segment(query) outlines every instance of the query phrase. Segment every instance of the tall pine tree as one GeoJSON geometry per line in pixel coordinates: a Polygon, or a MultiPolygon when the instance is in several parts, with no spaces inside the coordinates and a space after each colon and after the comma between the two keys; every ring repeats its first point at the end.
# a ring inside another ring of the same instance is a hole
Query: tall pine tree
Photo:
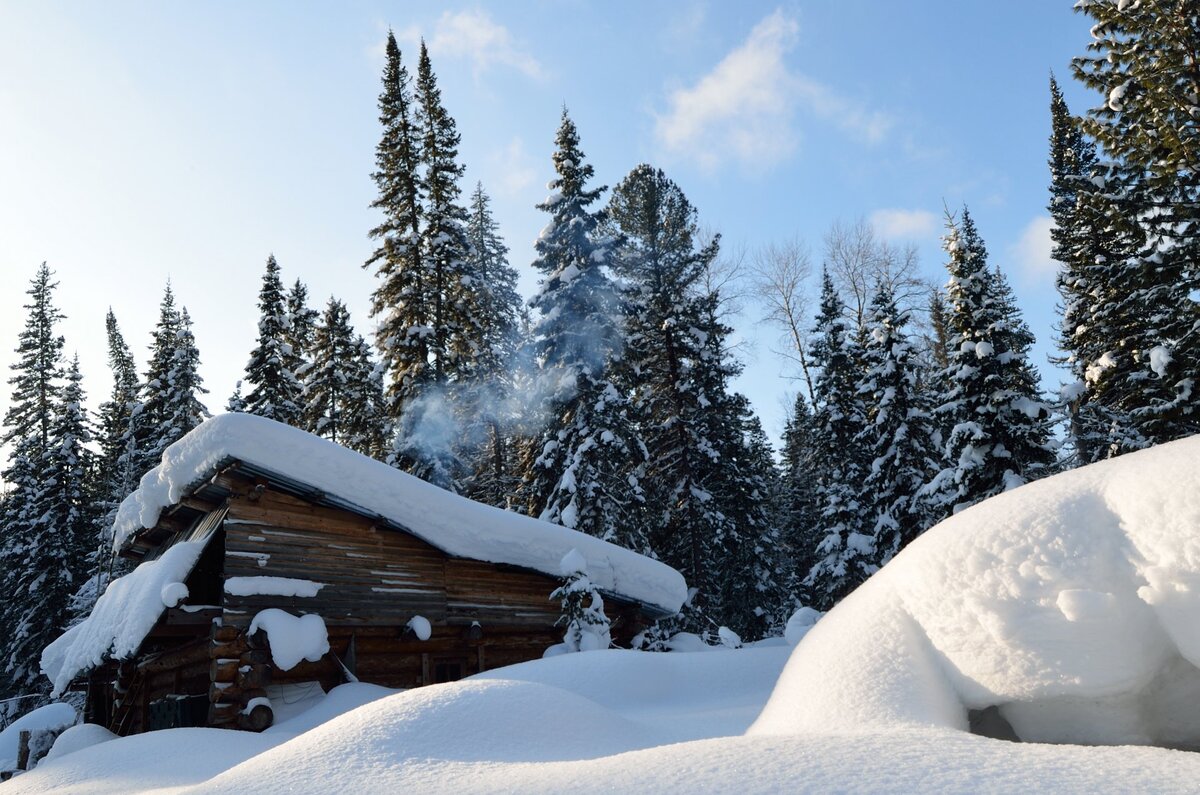
{"type": "Polygon", "coordinates": [[[2,505],[3,537],[0,541],[1,625],[6,629],[0,641],[3,693],[10,696],[34,692],[42,687],[39,665],[41,649],[66,627],[75,574],[81,569],[83,545],[90,529],[84,512],[90,504],[85,475],[84,445],[88,442],[77,366],[64,387],[63,340],[55,328],[63,316],[53,303],[52,273],[44,263],[31,283],[26,324],[19,337],[16,362],[12,366],[12,400],[4,418],[3,443],[13,450],[3,476],[10,490],[2,505]]]}
{"type": "Polygon", "coordinates": [[[643,503],[639,474],[646,451],[633,426],[627,398],[612,380],[612,368],[623,352],[616,292],[606,272],[619,242],[602,233],[603,210],[589,211],[604,189],[586,187],[594,172],[580,148],[577,130],[564,108],[553,157],[557,177],[550,183],[551,195],[538,208],[550,214],[552,219],[535,244],[538,256],[533,265],[545,275],[532,304],[541,314],[533,335],[537,363],[547,381],[555,380],[562,387],[550,398],[547,413],[550,419],[528,461],[524,488],[530,513],[640,551],[648,549],[639,514],[643,503]]]}
{"type": "Polygon", "coordinates": [[[950,428],[943,454],[943,468],[925,489],[933,519],[938,519],[982,500],[1049,473],[1056,457],[1049,430],[1049,411],[1038,392],[1038,376],[1027,355],[1035,339],[1018,314],[1004,275],[987,267],[987,251],[966,208],[960,220],[948,219],[948,233],[945,238],[949,275],[950,364],[942,378],[947,389],[935,411],[950,428]]]}
{"type": "Polygon", "coordinates": [[[345,443],[347,434],[347,412],[351,397],[350,385],[354,378],[355,338],[348,311],[342,302],[331,298],[313,336],[312,349],[313,362],[305,373],[305,394],[307,401],[303,416],[304,427],[310,432],[340,443],[345,443]]]}
{"type": "Polygon", "coordinates": [[[1097,329],[1107,342],[1103,355],[1094,363],[1089,391],[1096,402],[1115,413],[1114,420],[1122,424],[1128,415],[1131,429],[1114,440],[1118,448],[1154,444],[1200,432],[1200,391],[1196,382],[1200,366],[1200,266],[1200,132],[1195,121],[1200,112],[1200,75],[1195,66],[1200,46],[1200,18],[1190,0],[1160,0],[1156,2],[1085,2],[1075,7],[1095,20],[1088,55],[1073,60],[1073,73],[1083,84],[1105,96],[1104,104],[1091,110],[1081,125],[1110,159],[1095,169],[1088,207],[1097,228],[1117,239],[1117,256],[1102,263],[1105,283],[1120,286],[1097,329]]]}
{"type": "Polygon", "coordinates": [[[790,415],[786,421],[781,453],[782,465],[778,519],[783,550],[790,560],[781,573],[787,576],[786,591],[803,599],[808,597],[802,582],[817,561],[817,549],[824,536],[820,534],[819,465],[819,452],[816,445],[814,414],[802,392],[797,392],[790,415]]]}
{"type": "Polygon", "coordinates": [[[858,395],[866,407],[866,423],[859,440],[869,463],[862,486],[868,528],[873,538],[874,565],[881,567],[929,525],[926,504],[918,495],[931,474],[940,465],[940,453],[934,449],[927,401],[923,399],[918,386],[915,351],[906,330],[910,313],[899,308],[892,292],[885,284],[877,286],[867,317],[867,330],[864,354],[865,371],[859,383],[858,395]]]}
{"type": "Polygon", "coordinates": [[[320,313],[308,306],[308,289],[298,278],[289,290],[285,300],[287,322],[284,334],[285,347],[284,352],[288,368],[300,379],[305,368],[310,359],[310,352],[317,323],[320,317],[320,313]]]}
{"type": "Polygon", "coordinates": [[[156,445],[159,453],[191,431],[211,415],[198,396],[207,393],[199,372],[200,359],[192,331],[192,323],[187,309],[183,308],[180,313],[173,354],[162,394],[162,404],[166,413],[156,432],[156,445]]]}
{"type": "Polygon", "coordinates": [[[516,289],[517,273],[508,263],[508,250],[501,238],[490,207],[490,198],[478,183],[470,201],[467,229],[469,243],[468,268],[477,275],[480,287],[474,294],[477,301],[472,313],[480,333],[480,341],[468,387],[463,392],[460,409],[466,427],[464,435],[472,449],[468,450],[470,476],[463,489],[465,496],[500,507],[507,506],[516,488],[514,453],[514,420],[510,406],[517,375],[514,367],[520,336],[521,299],[516,289]]]}
{"type": "Polygon", "coordinates": [[[866,470],[865,452],[860,442],[865,425],[865,408],[858,392],[861,357],[856,341],[856,325],[850,321],[828,270],[823,272],[820,308],[811,343],[810,363],[820,371],[814,385],[816,391],[812,435],[817,473],[817,498],[820,517],[816,534],[820,539],[815,553],[817,560],[803,581],[808,603],[822,610],[828,609],[869,576],[876,569],[873,533],[866,525],[861,486],[866,470]]]}
{"type": "Polygon", "coordinates": [[[416,124],[411,80],[392,31],[388,31],[383,86],[378,103],[383,134],[376,148],[376,170],[372,175],[379,193],[371,206],[381,211],[384,219],[369,233],[379,244],[363,267],[374,267],[379,283],[372,295],[371,317],[377,318],[376,342],[386,374],[389,414],[394,420],[430,378],[430,357],[432,302],[426,286],[427,276],[420,245],[425,188],[421,170],[421,134],[416,124]]]}
{"type": "Polygon", "coordinates": [[[258,302],[260,313],[257,344],[246,367],[245,382],[251,388],[243,400],[242,411],[275,420],[287,424],[298,424],[302,408],[302,386],[295,373],[296,361],[295,352],[288,340],[288,333],[290,324],[279,266],[274,255],[269,255],[258,302]]]}

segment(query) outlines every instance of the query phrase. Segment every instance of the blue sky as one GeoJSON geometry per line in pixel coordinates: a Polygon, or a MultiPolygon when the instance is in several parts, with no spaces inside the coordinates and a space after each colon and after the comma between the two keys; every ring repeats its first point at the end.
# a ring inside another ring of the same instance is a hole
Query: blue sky
{"type": "MultiPolygon", "coordinates": [[[[1093,102],[1069,77],[1069,62],[1088,42],[1088,23],[1064,0],[761,3],[567,2],[444,3],[4,3],[0,11],[0,365],[9,365],[23,319],[23,292],[41,260],[56,270],[68,350],[80,352],[93,407],[109,392],[102,321],[110,304],[141,361],[167,277],[193,316],[212,410],[223,408],[254,343],[257,293],[266,255],[274,251],[288,281],[300,277],[321,305],[332,294],[346,301],[360,330],[370,331],[367,306],[374,279],[359,267],[370,251],[373,149],[379,132],[375,107],[386,30],[393,27],[410,66],[424,35],[449,110],[460,126],[467,189],[480,179],[490,193],[527,297],[535,286],[532,242],[547,219],[533,207],[546,193],[553,137],[562,105],[569,107],[600,183],[613,185],[640,161],[663,167],[698,207],[702,222],[751,255],[759,246],[792,238],[807,240],[819,260],[822,235],[832,222],[868,218],[893,242],[917,244],[927,276],[944,282],[940,237],[942,208],[969,203],[993,259],[1008,273],[1038,341],[1037,362],[1049,388],[1060,379],[1050,364],[1056,297],[1048,254],[1047,182],[1048,74],[1054,69],[1077,113],[1093,102]]],[[[734,321],[746,370],[737,387],[750,396],[773,438],[783,429],[783,395],[795,387],[783,362],[771,352],[777,337],[750,299],[734,321]]]]}

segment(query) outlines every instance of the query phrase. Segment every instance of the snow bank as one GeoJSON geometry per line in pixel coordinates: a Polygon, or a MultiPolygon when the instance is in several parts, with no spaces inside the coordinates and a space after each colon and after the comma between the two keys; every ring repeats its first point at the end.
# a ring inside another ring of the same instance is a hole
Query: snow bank
{"type": "Polygon", "coordinates": [[[599,588],[675,613],[687,595],[682,575],[662,563],[582,533],[461,498],[382,463],[295,428],[260,417],[242,414],[224,414],[207,421],[165,451],[161,464],[143,477],[139,488],[121,504],[114,526],[114,548],[120,548],[131,535],[156,523],[161,509],[174,504],[198,483],[211,476],[222,461],[236,459],[288,477],[345,500],[369,515],[383,516],[451,555],[525,567],[558,577],[562,558],[574,547],[586,558],[589,575],[599,588]]]}
{"type": "Polygon", "coordinates": [[[269,608],[256,614],[249,627],[250,634],[262,628],[267,634],[274,664],[279,670],[288,671],[304,660],[317,663],[329,650],[327,630],[323,619],[317,615],[294,616],[278,608],[269,608]]]}
{"type": "Polygon", "coordinates": [[[74,724],[77,719],[75,709],[66,703],[56,702],[34,709],[16,720],[0,732],[0,770],[10,770],[16,767],[19,744],[19,736],[22,731],[59,730],[74,724]]]}
{"type": "Polygon", "coordinates": [[[69,727],[58,736],[50,750],[44,758],[41,765],[49,761],[117,738],[118,736],[104,727],[94,724],[81,724],[69,727]]]}
{"type": "Polygon", "coordinates": [[[340,685],[307,712],[257,734],[211,729],[171,729],[120,739],[49,761],[4,786],[5,793],[69,792],[75,795],[146,793],[308,792],[537,793],[639,792],[772,794],[782,792],[1053,792],[1059,795],[1117,792],[1193,793],[1200,774],[1200,756],[1155,748],[1055,746],[1000,742],[945,728],[836,731],[738,737],[764,702],[789,650],[780,646],[695,654],[607,651],[524,663],[459,682],[398,693],[365,684],[340,685]]]}
{"type": "Polygon", "coordinates": [[[817,624],[797,648],[753,732],[763,734],[909,726],[967,729],[969,710],[996,706],[1021,739],[1032,741],[1200,747],[1200,605],[1200,437],[1193,437],[1035,482],[972,507],[930,530],[817,624]]]}
{"type": "Polygon", "coordinates": [[[177,585],[187,578],[207,541],[177,542],[159,558],[139,565],[133,572],[111,582],[96,604],[88,618],[71,628],[44,649],[41,659],[42,671],[52,683],[54,695],[60,694],[78,673],[101,664],[106,657],[121,659],[133,654],[166,608],[166,602],[178,595],[177,585]]]}

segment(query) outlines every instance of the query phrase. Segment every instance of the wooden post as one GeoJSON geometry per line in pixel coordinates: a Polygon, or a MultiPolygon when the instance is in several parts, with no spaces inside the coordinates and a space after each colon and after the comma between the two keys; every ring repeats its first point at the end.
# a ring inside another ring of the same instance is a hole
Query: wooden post
{"type": "Polygon", "coordinates": [[[19,732],[18,741],[18,751],[16,765],[17,769],[22,770],[27,770],[29,761],[31,732],[27,730],[23,730],[19,732]]]}

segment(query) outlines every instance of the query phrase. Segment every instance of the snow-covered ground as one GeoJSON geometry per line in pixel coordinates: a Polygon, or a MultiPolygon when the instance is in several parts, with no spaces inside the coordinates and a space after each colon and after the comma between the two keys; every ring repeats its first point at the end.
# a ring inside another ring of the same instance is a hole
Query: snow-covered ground
{"type": "Polygon", "coordinates": [[[221,730],[177,729],[106,741],[102,732],[64,734],[73,748],[4,786],[11,792],[607,792],[1013,792],[1194,792],[1200,779],[1200,754],[1151,746],[1200,747],[1200,440],[1200,436],[1037,482],[966,511],[931,530],[823,619],[793,649],[781,641],[746,649],[665,653],[599,651],[570,654],[493,671],[467,680],[398,693],[363,684],[343,685],[299,715],[257,735],[221,730]],[[967,733],[969,710],[992,708],[1024,739],[1044,742],[1010,742],[967,733]]]}

